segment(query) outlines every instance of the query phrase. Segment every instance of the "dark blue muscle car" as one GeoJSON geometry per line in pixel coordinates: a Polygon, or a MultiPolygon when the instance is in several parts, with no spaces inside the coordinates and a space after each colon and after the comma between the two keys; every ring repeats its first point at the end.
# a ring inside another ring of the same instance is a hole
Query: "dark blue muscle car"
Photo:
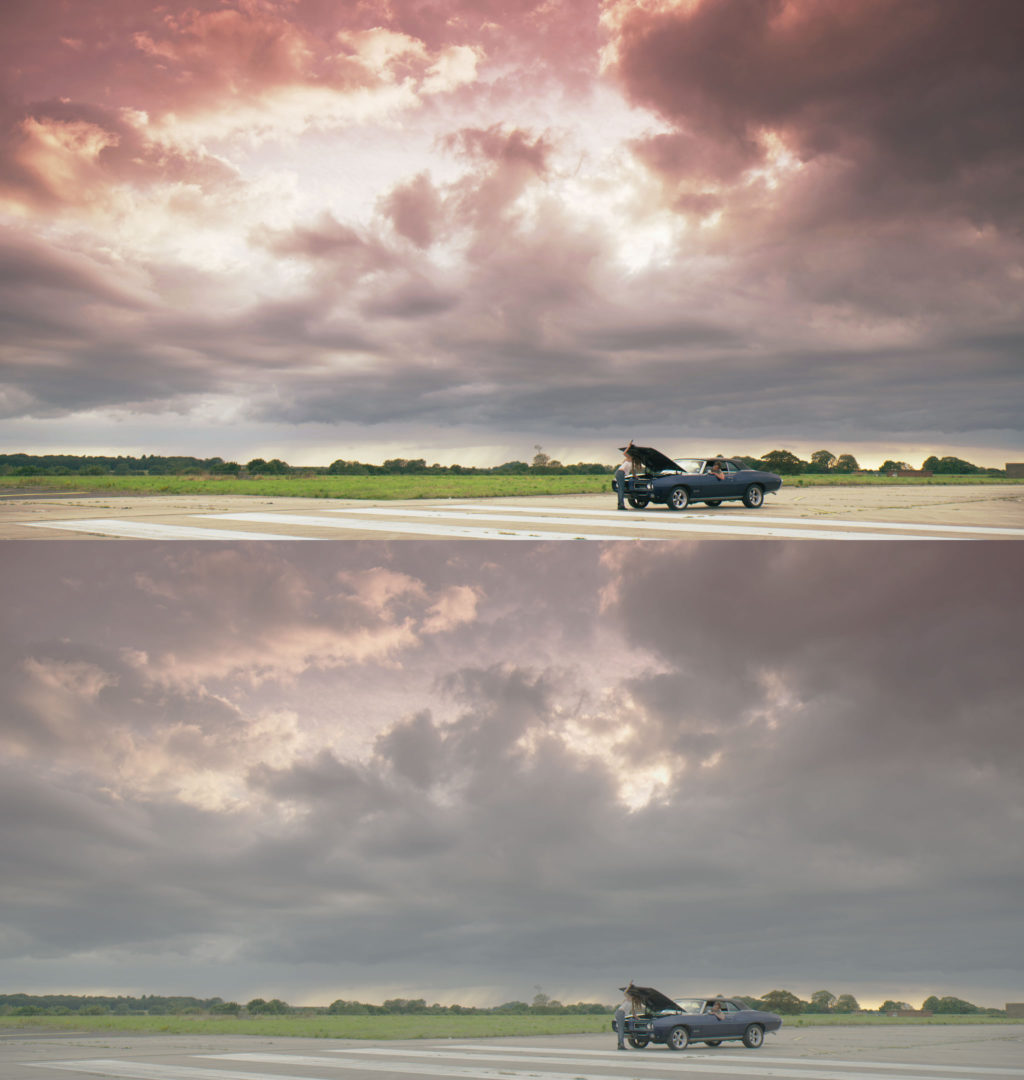
{"type": "Polygon", "coordinates": [[[782,484],[782,477],[773,473],[747,468],[742,462],[721,458],[688,458],[673,460],[654,448],[631,446],[630,451],[642,467],[643,472],[625,478],[625,496],[632,507],[642,509],[650,503],[665,503],[670,510],[683,510],[692,503],[702,502],[713,509],[725,501],[740,500],[749,508],[762,507],[765,494],[777,492],[782,484]],[[716,462],[719,468],[713,471],[716,462]]]}
{"type": "Polygon", "coordinates": [[[652,988],[632,986],[631,991],[643,1002],[644,1013],[635,1017],[627,1016],[625,1022],[625,1035],[631,1046],[641,1049],[651,1043],[663,1043],[673,1050],[684,1050],[691,1042],[702,1042],[711,1047],[717,1047],[724,1041],[741,1041],[749,1048],[759,1048],[763,1043],[765,1032],[777,1032],[782,1027],[782,1019],[778,1014],[750,1009],[741,1001],[717,997],[671,999],[652,988]]]}

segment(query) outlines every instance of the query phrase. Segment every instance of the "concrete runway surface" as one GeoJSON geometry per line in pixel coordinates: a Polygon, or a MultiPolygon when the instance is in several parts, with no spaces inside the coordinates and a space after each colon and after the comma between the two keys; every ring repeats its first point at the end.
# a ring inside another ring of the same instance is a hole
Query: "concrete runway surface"
{"type": "Polygon", "coordinates": [[[0,1079],[5,1080],[69,1080],[74,1076],[132,1080],[419,1080],[424,1077],[457,1080],[668,1080],[679,1075],[703,1080],[724,1077],[752,1080],[989,1080],[1024,1077],[1024,1025],[959,1025],[784,1028],[779,1034],[767,1036],[761,1050],[747,1050],[738,1043],[711,1049],[698,1044],[678,1054],[662,1047],[616,1052],[614,1034],[465,1040],[422,1040],[386,1042],[232,1036],[0,1035],[0,1079]]]}
{"type": "Polygon", "coordinates": [[[155,496],[95,497],[40,495],[7,495],[0,499],[0,539],[284,540],[289,539],[461,539],[535,540],[731,539],[950,540],[1024,540],[1024,485],[990,485],[790,488],[766,499],[764,509],[750,511],[737,502],[714,510],[700,505],[676,514],[661,505],[641,511],[616,512],[613,494],[475,499],[378,501],[278,498],[254,496],[155,496]]]}

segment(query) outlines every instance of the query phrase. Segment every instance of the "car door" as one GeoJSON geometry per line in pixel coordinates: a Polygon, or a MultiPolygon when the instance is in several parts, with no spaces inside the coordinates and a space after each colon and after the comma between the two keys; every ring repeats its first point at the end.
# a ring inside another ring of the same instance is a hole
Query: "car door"
{"type": "Polygon", "coordinates": [[[746,475],[747,470],[742,470],[736,462],[728,461],[724,463],[725,478],[721,483],[721,489],[725,498],[735,498],[741,496],[747,484],[746,475]]]}
{"type": "Polygon", "coordinates": [[[730,1001],[723,1003],[725,1018],[722,1026],[727,1029],[727,1034],[731,1036],[740,1036],[751,1021],[751,1011],[742,1007],[741,1003],[730,1001]]]}

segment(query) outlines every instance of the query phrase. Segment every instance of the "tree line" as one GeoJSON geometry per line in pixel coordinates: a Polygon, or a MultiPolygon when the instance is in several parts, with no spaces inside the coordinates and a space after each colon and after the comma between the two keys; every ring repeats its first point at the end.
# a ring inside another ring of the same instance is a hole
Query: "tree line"
{"type": "MultiPolygon", "coordinates": [[[[564,1004],[540,992],[529,1002],[513,1000],[492,1007],[428,1004],[426,999],[393,998],[377,1004],[339,998],[327,1006],[293,1006],[280,999],[255,998],[243,1004],[216,997],[208,998],[151,995],[123,996],[30,995],[20,993],[0,995],[0,1016],[133,1015],[387,1015],[590,1015],[611,1014],[615,1006],[588,1002],[564,1004]]],[[[852,994],[818,990],[806,1001],[787,990],[772,990],[763,996],[725,995],[752,1007],[786,1015],[815,1014],[852,1014],[864,1011],[852,994]]],[[[927,997],[919,1009],[938,1015],[967,1015],[1006,1016],[1005,1010],[980,1007],[955,996],[927,997]]],[[[877,1010],[881,1015],[911,1010],[910,1004],[888,999],[877,1010]]]]}
{"type": "MultiPolygon", "coordinates": [[[[547,454],[537,445],[531,461],[511,460],[494,467],[430,464],[423,458],[411,459],[395,458],[376,464],[338,459],[327,466],[293,466],[280,459],[253,458],[244,464],[215,457],[206,458],[152,455],[130,456],[0,454],[0,476],[121,476],[196,475],[248,477],[271,476],[370,475],[596,475],[611,474],[616,466],[585,461],[567,465],[547,454]]],[[[782,475],[844,475],[874,471],[884,476],[913,468],[908,463],[888,459],[876,470],[862,470],[853,454],[834,454],[828,450],[814,451],[806,461],[788,450],[772,450],[759,458],[740,454],[720,455],[743,463],[750,468],[767,470],[782,475]]],[[[1005,476],[1005,470],[978,466],[954,456],[931,456],[920,467],[937,475],[968,475],[1005,476]]]]}

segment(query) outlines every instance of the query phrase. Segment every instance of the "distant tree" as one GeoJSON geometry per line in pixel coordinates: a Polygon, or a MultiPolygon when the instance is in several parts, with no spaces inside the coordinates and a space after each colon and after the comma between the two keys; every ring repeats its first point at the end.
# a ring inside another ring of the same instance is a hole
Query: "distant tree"
{"type": "Polygon", "coordinates": [[[241,1010],[241,1005],[236,1002],[225,1002],[221,1001],[210,1006],[210,1012],[216,1014],[233,1015],[237,1016],[241,1010]]]}
{"type": "Polygon", "coordinates": [[[943,456],[931,470],[937,474],[956,475],[975,474],[981,471],[978,466],[959,458],[951,456],[943,456]]]}
{"type": "Polygon", "coordinates": [[[971,1003],[953,996],[945,996],[940,999],[928,999],[934,1003],[930,1007],[927,1003],[924,1007],[937,1014],[971,1014],[980,1012],[979,1007],[971,1003]]]}
{"type": "Polygon", "coordinates": [[[343,999],[338,999],[331,1003],[327,1010],[330,1015],[366,1015],[369,1011],[368,1007],[362,1003],[357,1001],[347,1001],[343,999]]]}
{"type": "Polygon", "coordinates": [[[878,1011],[883,1014],[892,1013],[902,1011],[907,1011],[911,1010],[911,1005],[905,1002],[894,1001],[889,999],[883,1002],[878,1011]]]}
{"type": "Polygon", "coordinates": [[[860,1006],[853,994],[845,993],[839,995],[834,1004],[832,1011],[836,1013],[849,1014],[860,1011],[860,1006]]]}
{"type": "Polygon", "coordinates": [[[369,471],[369,467],[359,462],[351,462],[339,459],[331,463],[327,470],[329,474],[335,475],[339,474],[354,475],[366,475],[369,471]]]}
{"type": "Polygon", "coordinates": [[[838,473],[851,473],[860,469],[860,467],[855,457],[850,454],[840,454],[833,466],[831,471],[838,473]]]}
{"type": "Polygon", "coordinates": [[[812,453],[810,460],[814,472],[828,472],[833,468],[837,459],[829,450],[819,450],[812,453]]]}
{"type": "Polygon", "coordinates": [[[504,1003],[496,1007],[495,1011],[504,1013],[519,1014],[523,1014],[527,1013],[530,1007],[526,1002],[516,1000],[504,1003]]]}
{"type": "Polygon", "coordinates": [[[827,1013],[831,1011],[836,1002],[836,997],[829,991],[823,990],[813,992],[810,999],[810,1005],[809,1012],[820,1013],[827,1013]]]}
{"type": "Polygon", "coordinates": [[[793,475],[806,472],[809,467],[808,463],[803,461],[791,452],[787,450],[773,450],[763,456],[761,461],[768,470],[782,475],[793,475]]]}
{"type": "Polygon", "coordinates": [[[384,1009],[391,1013],[405,1014],[414,1013],[422,1013],[427,1011],[426,999],[405,999],[397,998],[384,1001],[383,1005],[384,1009]]]}
{"type": "Polygon", "coordinates": [[[256,458],[249,461],[245,467],[247,472],[254,474],[263,473],[266,469],[267,462],[261,458],[256,458]]]}
{"type": "Polygon", "coordinates": [[[808,1003],[803,1001],[787,990],[772,990],[761,999],[767,1010],[781,1014],[796,1015],[806,1011],[808,1003]]]}
{"type": "Polygon", "coordinates": [[[531,465],[536,468],[544,467],[548,465],[550,461],[550,457],[545,453],[539,445],[535,445],[534,449],[536,452],[532,460],[531,465]]]}
{"type": "Polygon", "coordinates": [[[905,462],[891,460],[887,459],[879,468],[879,473],[884,475],[910,469],[910,465],[905,462]]]}

